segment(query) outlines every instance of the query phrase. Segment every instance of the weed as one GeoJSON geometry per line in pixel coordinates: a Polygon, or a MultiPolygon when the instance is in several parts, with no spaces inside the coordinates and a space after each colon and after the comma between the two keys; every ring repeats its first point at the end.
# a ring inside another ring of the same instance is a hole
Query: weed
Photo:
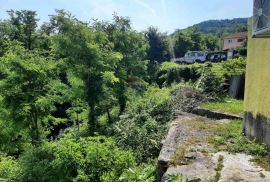
{"type": "Polygon", "coordinates": [[[228,151],[232,153],[244,153],[255,156],[254,157],[252,161],[257,163],[258,165],[267,170],[270,170],[270,153],[265,144],[261,144],[256,142],[255,140],[251,140],[245,136],[244,135],[242,131],[242,122],[240,121],[233,121],[233,122],[225,124],[219,125],[221,126],[216,129],[216,136],[214,137],[209,138],[209,142],[214,144],[215,148],[220,151],[228,151]]]}
{"type": "Polygon", "coordinates": [[[172,175],[168,181],[169,182],[201,182],[201,179],[199,178],[194,179],[190,180],[181,175],[172,175]]]}
{"type": "Polygon", "coordinates": [[[221,154],[218,158],[218,161],[216,169],[215,167],[216,174],[213,180],[210,181],[212,182],[218,182],[219,181],[221,176],[221,172],[224,166],[223,164],[224,158],[221,154]]]}
{"type": "Polygon", "coordinates": [[[187,148],[186,146],[182,146],[178,148],[175,152],[171,159],[171,164],[174,166],[181,165],[186,162],[185,160],[185,156],[187,152],[187,148]]]}

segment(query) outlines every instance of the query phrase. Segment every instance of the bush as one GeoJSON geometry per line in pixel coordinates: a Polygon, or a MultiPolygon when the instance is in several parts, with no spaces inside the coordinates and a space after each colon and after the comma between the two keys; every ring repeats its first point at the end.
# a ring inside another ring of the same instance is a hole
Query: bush
{"type": "Polygon", "coordinates": [[[140,182],[154,182],[155,180],[155,166],[153,165],[143,165],[138,167],[130,169],[129,169],[124,172],[119,179],[119,182],[135,182],[133,181],[140,182]]]}
{"type": "Polygon", "coordinates": [[[161,64],[160,69],[162,71],[168,71],[170,69],[175,68],[179,68],[182,66],[178,64],[173,62],[165,62],[161,64]]]}
{"type": "Polygon", "coordinates": [[[117,147],[112,139],[104,137],[96,137],[82,138],[77,140],[67,137],[62,138],[59,142],[47,143],[37,148],[30,149],[21,157],[20,162],[22,173],[16,181],[23,181],[27,182],[36,181],[52,181],[50,182],[59,181],[88,181],[99,182],[106,173],[115,173],[115,178],[119,178],[125,169],[130,168],[135,166],[135,161],[131,152],[122,150],[117,147]]]}
{"type": "Polygon", "coordinates": [[[178,83],[184,81],[184,82],[191,81],[195,82],[200,77],[200,73],[199,70],[205,65],[201,64],[185,65],[179,65],[175,63],[167,62],[166,62],[162,64],[161,67],[159,74],[159,79],[158,83],[162,85],[164,84],[166,85],[170,85],[175,82],[176,83],[178,83]]]}
{"type": "Polygon", "coordinates": [[[173,83],[186,82],[190,81],[192,82],[196,82],[200,81],[200,78],[208,76],[210,80],[214,79],[214,82],[219,83],[220,88],[222,88],[223,87],[225,82],[230,79],[231,76],[236,75],[245,74],[246,64],[246,58],[240,57],[241,58],[237,58],[221,62],[222,63],[212,63],[199,64],[185,65],[179,65],[175,63],[167,62],[163,63],[158,74],[158,85],[161,86],[166,85],[170,85],[173,83]]]}
{"type": "Polygon", "coordinates": [[[221,67],[221,68],[223,71],[223,75],[228,77],[235,75],[240,75],[245,74],[246,68],[246,58],[240,57],[240,58],[228,60],[224,62],[222,62],[221,67]]]}
{"type": "Polygon", "coordinates": [[[14,158],[10,157],[5,156],[7,155],[1,154],[0,155],[0,181],[15,181],[16,176],[19,175],[20,171],[19,170],[19,166],[17,162],[14,158]]]}
{"type": "Polygon", "coordinates": [[[215,96],[224,94],[225,92],[224,85],[225,87],[225,79],[223,78],[219,78],[215,75],[211,69],[212,68],[212,64],[208,64],[199,72],[201,72],[201,76],[199,80],[198,79],[197,87],[204,93],[215,97],[215,96]]]}
{"type": "Polygon", "coordinates": [[[160,123],[164,123],[168,122],[171,118],[172,111],[171,110],[171,97],[170,90],[167,88],[160,89],[160,88],[154,86],[150,86],[145,93],[141,96],[135,97],[129,102],[127,110],[125,114],[130,114],[139,115],[143,113],[143,112],[147,113],[155,120],[160,123]]]}
{"type": "Polygon", "coordinates": [[[133,119],[128,115],[122,116],[120,121],[115,124],[114,128],[115,134],[115,138],[118,145],[126,149],[130,149],[134,152],[139,163],[147,161],[156,158],[159,154],[160,150],[162,146],[161,140],[165,137],[166,131],[166,126],[160,125],[148,115],[145,113],[141,113],[144,115],[140,117],[139,116],[133,119]]]}
{"type": "Polygon", "coordinates": [[[167,123],[171,118],[172,114],[171,103],[171,98],[169,89],[161,89],[153,87],[150,87],[144,95],[139,99],[135,100],[131,103],[129,103],[127,110],[120,118],[120,121],[114,125],[114,129],[115,137],[117,145],[123,148],[133,150],[137,158],[137,161],[141,163],[141,162],[156,158],[159,154],[162,145],[161,141],[166,135],[167,123]]]}

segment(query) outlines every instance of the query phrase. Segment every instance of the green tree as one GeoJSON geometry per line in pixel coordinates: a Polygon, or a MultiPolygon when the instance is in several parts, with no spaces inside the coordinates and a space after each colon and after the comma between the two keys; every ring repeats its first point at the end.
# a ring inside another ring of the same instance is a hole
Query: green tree
{"type": "Polygon", "coordinates": [[[33,46],[33,42],[34,42],[36,37],[35,32],[37,27],[37,23],[38,19],[36,19],[36,15],[37,15],[35,11],[24,10],[20,11],[9,10],[8,13],[10,17],[10,23],[16,27],[16,30],[14,36],[12,40],[15,40],[20,41],[24,44],[25,48],[29,49],[30,50],[34,48],[33,46]]]}
{"type": "Polygon", "coordinates": [[[157,28],[153,27],[149,27],[145,33],[145,36],[147,41],[149,45],[149,48],[147,52],[147,56],[148,60],[153,61],[164,62],[170,60],[169,49],[169,44],[167,39],[167,35],[165,34],[160,33],[157,28]]]}
{"type": "Polygon", "coordinates": [[[188,51],[192,50],[193,44],[193,42],[190,36],[188,36],[185,34],[181,32],[180,32],[175,36],[174,40],[175,38],[174,45],[174,52],[176,57],[183,57],[187,51],[188,51]]]}
{"type": "Polygon", "coordinates": [[[189,36],[193,43],[191,49],[192,51],[196,51],[205,49],[203,42],[203,36],[202,34],[197,27],[194,28],[187,31],[186,36],[189,36]]]}
{"type": "Polygon", "coordinates": [[[176,57],[183,57],[187,51],[200,51],[209,50],[213,51],[217,49],[218,49],[218,38],[215,37],[211,35],[205,35],[200,32],[198,28],[194,27],[183,31],[178,31],[176,35],[174,37],[174,49],[176,57]]]}
{"type": "Polygon", "coordinates": [[[0,21],[0,56],[3,56],[5,52],[6,52],[8,47],[7,46],[7,42],[13,40],[14,37],[16,32],[16,28],[13,24],[6,20],[2,21],[0,21]]]}
{"type": "Polygon", "coordinates": [[[105,80],[109,75],[111,80],[117,80],[114,73],[116,66],[122,58],[121,53],[114,52],[106,34],[102,32],[95,31],[83,23],[78,21],[69,14],[61,10],[59,10],[57,15],[53,16],[51,20],[51,24],[54,25],[58,32],[58,34],[53,37],[53,48],[59,58],[63,58],[69,64],[71,69],[83,80],[85,93],[84,98],[88,105],[89,109],[88,124],[90,133],[92,133],[96,130],[98,111],[98,106],[103,99],[103,97],[105,80]]]}
{"type": "Polygon", "coordinates": [[[204,44],[206,48],[207,49],[213,51],[217,50],[219,49],[218,42],[218,38],[211,35],[206,35],[205,37],[204,35],[204,39],[203,42],[204,40],[204,44]]]}
{"type": "Polygon", "coordinates": [[[242,25],[240,24],[236,26],[236,31],[239,32],[247,32],[248,30],[248,29],[247,25],[242,25]]]}
{"type": "Polygon", "coordinates": [[[110,41],[113,45],[113,50],[122,54],[124,58],[117,64],[115,74],[118,79],[119,77],[119,82],[115,84],[114,92],[118,101],[120,109],[120,114],[124,111],[126,107],[127,99],[126,93],[128,84],[134,81],[139,81],[146,77],[147,73],[147,67],[148,61],[146,61],[146,54],[148,47],[148,45],[145,39],[143,34],[132,30],[130,23],[130,19],[125,17],[117,16],[119,15],[114,14],[114,20],[112,23],[96,21],[93,26],[97,31],[101,31],[106,33],[110,41]]]}
{"type": "Polygon", "coordinates": [[[6,78],[0,81],[0,92],[3,99],[3,106],[9,111],[9,119],[16,124],[17,127],[26,128],[28,131],[32,144],[36,145],[40,143],[41,139],[41,134],[42,128],[40,127],[46,123],[46,119],[54,108],[53,105],[55,97],[55,93],[54,86],[58,84],[56,80],[57,74],[56,63],[49,58],[45,58],[37,52],[29,52],[19,45],[11,45],[11,47],[5,56],[1,58],[1,64],[3,64],[3,71],[6,75],[6,78]]]}

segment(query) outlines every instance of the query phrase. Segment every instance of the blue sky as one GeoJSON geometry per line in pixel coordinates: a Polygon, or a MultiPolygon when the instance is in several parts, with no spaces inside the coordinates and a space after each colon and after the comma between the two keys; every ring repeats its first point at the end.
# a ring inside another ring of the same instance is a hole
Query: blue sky
{"type": "Polygon", "coordinates": [[[252,15],[252,4],[253,0],[0,0],[0,19],[5,19],[7,16],[5,11],[11,9],[17,10],[26,9],[37,11],[39,20],[42,22],[48,20],[48,14],[54,14],[54,9],[65,9],[69,11],[80,20],[89,21],[93,18],[97,18],[103,20],[111,20],[113,12],[117,12],[120,16],[127,16],[131,18],[133,27],[140,31],[145,29],[151,25],[158,27],[160,30],[170,32],[178,28],[184,28],[205,20],[214,19],[223,19],[241,17],[247,17],[252,15]]]}

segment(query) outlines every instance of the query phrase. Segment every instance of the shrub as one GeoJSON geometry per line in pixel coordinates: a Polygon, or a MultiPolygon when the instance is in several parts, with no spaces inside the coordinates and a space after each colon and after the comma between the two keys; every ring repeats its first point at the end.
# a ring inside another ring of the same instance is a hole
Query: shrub
{"type": "Polygon", "coordinates": [[[166,133],[166,126],[160,125],[147,114],[142,112],[143,116],[138,116],[133,119],[129,116],[131,115],[126,115],[122,116],[120,121],[115,124],[114,128],[115,134],[115,138],[118,145],[126,149],[130,149],[134,152],[139,163],[147,161],[156,158],[159,154],[160,150],[162,146],[161,141],[164,137],[166,133]]]}
{"type": "Polygon", "coordinates": [[[229,77],[234,75],[238,75],[245,74],[246,66],[246,58],[240,57],[240,58],[228,60],[224,62],[222,62],[221,67],[221,69],[223,70],[223,74],[226,78],[226,76],[229,77]]]}
{"type": "Polygon", "coordinates": [[[197,83],[198,84],[197,87],[204,93],[213,96],[220,95],[224,94],[225,90],[224,88],[225,84],[225,79],[223,78],[219,78],[215,75],[211,69],[212,68],[212,64],[207,64],[201,71],[200,69],[201,75],[201,76],[197,83]]]}
{"type": "MultiPolygon", "coordinates": [[[[153,165],[143,165],[136,167],[125,170],[118,180],[116,181],[121,182],[154,182],[155,180],[155,166],[153,165]]],[[[109,173],[111,174],[104,175],[103,180],[105,182],[116,182],[111,179],[115,179],[113,173],[109,173]]]]}
{"type": "Polygon", "coordinates": [[[184,65],[179,65],[175,63],[167,62],[166,62],[162,64],[161,67],[159,74],[159,79],[158,83],[162,85],[163,84],[170,85],[175,82],[176,83],[178,83],[182,81],[186,82],[191,80],[191,81],[195,82],[200,77],[200,73],[198,70],[205,66],[202,64],[184,65]]]}
{"type": "Polygon", "coordinates": [[[168,88],[161,89],[154,87],[150,87],[147,91],[141,98],[129,103],[127,111],[120,117],[120,121],[114,125],[114,130],[116,142],[120,147],[133,150],[137,158],[138,162],[148,161],[149,160],[157,157],[162,146],[161,141],[165,135],[167,127],[166,123],[171,120],[172,113],[170,92],[168,88]]]}
{"type": "MultiPolygon", "coordinates": [[[[158,74],[158,85],[161,86],[166,85],[170,85],[175,82],[177,83],[182,82],[192,81],[193,82],[199,81],[202,76],[206,76],[207,73],[211,79],[215,78],[214,82],[220,80],[220,84],[223,84],[224,86],[225,81],[229,79],[230,77],[234,75],[245,74],[246,64],[246,58],[240,57],[238,58],[237,58],[221,62],[221,63],[192,64],[193,65],[179,65],[175,63],[168,62],[164,62],[161,66],[160,70],[158,74]]],[[[222,85],[220,86],[223,87],[222,85]]]]}
{"type": "Polygon", "coordinates": [[[167,88],[160,89],[160,88],[154,86],[150,86],[144,94],[140,97],[139,96],[134,98],[129,103],[127,110],[125,114],[128,114],[133,115],[131,114],[139,115],[143,113],[143,112],[147,113],[155,120],[160,123],[164,123],[168,122],[171,118],[171,113],[172,115],[171,108],[171,99],[170,90],[167,88]]]}
{"type": "Polygon", "coordinates": [[[182,66],[178,64],[173,62],[165,62],[161,64],[160,69],[162,71],[168,71],[170,69],[175,68],[179,68],[182,66]]]}
{"type": "Polygon", "coordinates": [[[136,181],[137,182],[154,182],[155,180],[155,173],[156,175],[155,166],[153,165],[143,165],[141,166],[127,170],[123,173],[119,179],[120,182],[128,182],[126,181],[132,182],[136,181]]]}
{"type": "Polygon", "coordinates": [[[134,158],[131,152],[122,150],[117,147],[112,139],[104,137],[95,137],[83,138],[76,140],[66,136],[58,142],[45,143],[44,145],[37,148],[30,149],[21,157],[20,162],[22,170],[22,174],[18,179],[18,181],[42,181],[52,181],[50,182],[59,181],[88,181],[99,182],[104,174],[112,172],[115,174],[115,178],[119,178],[125,169],[135,166],[134,158]]]}
{"type": "Polygon", "coordinates": [[[19,170],[19,166],[17,162],[14,158],[10,157],[5,156],[7,155],[1,154],[0,155],[0,181],[15,181],[16,176],[19,175],[20,171],[19,170]]]}

